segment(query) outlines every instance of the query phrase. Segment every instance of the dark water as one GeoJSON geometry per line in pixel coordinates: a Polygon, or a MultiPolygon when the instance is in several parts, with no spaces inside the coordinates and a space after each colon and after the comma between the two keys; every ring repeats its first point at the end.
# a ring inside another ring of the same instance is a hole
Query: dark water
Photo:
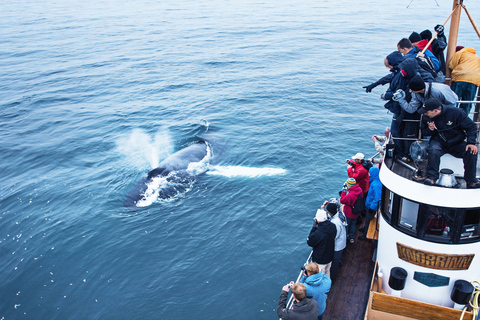
{"type": "MultiPolygon", "coordinates": [[[[295,277],[309,250],[305,240],[313,217],[322,200],[335,195],[347,177],[343,160],[358,152],[375,153],[369,136],[382,132],[390,119],[379,98],[382,87],[367,95],[361,87],[386,74],[382,58],[395,49],[400,38],[443,22],[451,11],[451,2],[416,0],[406,9],[410,1],[158,1],[4,1],[0,2],[0,103],[1,109],[0,180],[0,319],[273,319],[281,286],[295,277]],[[209,138],[215,159],[182,193],[167,201],[156,201],[133,212],[122,207],[126,195],[139,179],[170,154],[200,139],[209,138]]],[[[480,46],[472,27],[465,21],[458,45],[480,46]]],[[[479,3],[465,2],[471,13],[480,12],[479,3]]]]}

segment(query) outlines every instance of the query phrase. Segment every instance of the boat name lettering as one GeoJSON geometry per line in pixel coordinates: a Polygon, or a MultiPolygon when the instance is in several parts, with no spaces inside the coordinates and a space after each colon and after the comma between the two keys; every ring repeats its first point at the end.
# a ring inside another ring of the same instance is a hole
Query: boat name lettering
{"type": "Polygon", "coordinates": [[[406,246],[397,242],[397,247],[398,257],[407,262],[420,266],[434,269],[451,270],[467,270],[473,260],[474,254],[459,255],[447,254],[442,254],[420,250],[406,246]]]}

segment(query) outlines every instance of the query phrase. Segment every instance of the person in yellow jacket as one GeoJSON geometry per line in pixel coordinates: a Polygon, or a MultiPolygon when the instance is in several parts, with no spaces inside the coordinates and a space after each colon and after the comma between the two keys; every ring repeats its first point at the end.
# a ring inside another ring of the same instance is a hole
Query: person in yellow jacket
{"type": "MultiPolygon", "coordinates": [[[[451,73],[452,81],[451,88],[458,96],[459,100],[470,101],[474,101],[476,96],[477,89],[480,84],[480,59],[474,48],[468,47],[456,46],[456,52],[452,57],[449,63],[449,69],[451,69],[451,73]]],[[[470,112],[472,105],[463,103],[459,107],[464,110],[467,116],[470,112]]]]}

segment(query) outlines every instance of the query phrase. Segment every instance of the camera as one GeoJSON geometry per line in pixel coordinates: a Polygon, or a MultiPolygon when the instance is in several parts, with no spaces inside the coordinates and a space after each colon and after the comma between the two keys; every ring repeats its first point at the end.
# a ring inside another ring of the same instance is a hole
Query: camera
{"type": "Polygon", "coordinates": [[[302,270],[304,275],[309,276],[307,275],[307,271],[304,264],[301,268],[301,270],[302,270]]]}
{"type": "Polygon", "coordinates": [[[293,284],[289,283],[287,286],[289,290],[290,289],[292,288],[293,284]]]}
{"type": "Polygon", "coordinates": [[[353,162],[351,160],[347,159],[346,162],[348,165],[352,165],[353,162]]]}

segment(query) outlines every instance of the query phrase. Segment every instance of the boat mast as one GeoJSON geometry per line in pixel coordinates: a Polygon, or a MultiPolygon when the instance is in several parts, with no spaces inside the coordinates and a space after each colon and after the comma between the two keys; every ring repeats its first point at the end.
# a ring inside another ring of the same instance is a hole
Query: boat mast
{"type": "MultiPolygon", "coordinates": [[[[449,33],[448,46],[447,45],[446,74],[447,79],[451,78],[451,71],[448,67],[450,61],[452,57],[455,52],[455,47],[456,49],[460,21],[461,9],[463,4],[463,0],[453,0],[453,6],[452,10],[454,11],[452,15],[449,33]]],[[[450,81],[448,79],[448,84],[450,81]]]]}

